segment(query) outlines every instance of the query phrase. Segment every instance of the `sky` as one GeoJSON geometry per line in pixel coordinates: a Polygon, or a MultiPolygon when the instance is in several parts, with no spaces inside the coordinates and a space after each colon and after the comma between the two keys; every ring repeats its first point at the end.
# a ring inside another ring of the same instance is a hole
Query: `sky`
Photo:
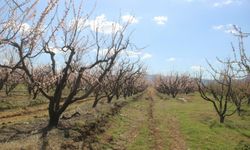
{"type": "MultiPolygon", "coordinates": [[[[237,48],[237,38],[231,33],[234,33],[233,25],[240,27],[242,31],[250,33],[250,0],[152,0],[154,1],[146,0],[84,0],[83,8],[85,13],[93,12],[87,23],[92,29],[94,24],[98,24],[102,27],[98,30],[104,34],[110,34],[113,23],[119,29],[122,23],[130,21],[129,30],[133,32],[131,40],[136,46],[143,49],[135,52],[129,51],[131,57],[140,57],[147,68],[149,74],[166,74],[171,72],[194,73],[201,70],[209,68],[206,59],[213,65],[217,66],[221,65],[216,61],[216,58],[225,59],[233,56],[231,41],[237,48]]],[[[245,41],[245,46],[248,54],[250,55],[250,36],[245,41]]],[[[42,1],[45,5],[46,1],[42,1]]],[[[73,1],[77,3],[80,1],[73,1]]]]}
{"type": "MultiPolygon", "coordinates": [[[[128,27],[134,30],[132,37],[132,41],[139,47],[143,47],[145,48],[136,54],[141,57],[147,67],[150,74],[167,73],[171,71],[186,72],[193,72],[198,70],[201,68],[207,68],[206,58],[211,64],[217,65],[216,57],[223,59],[232,56],[231,41],[237,46],[237,40],[232,34],[233,30],[232,25],[236,25],[241,27],[242,31],[250,32],[250,0],[156,0],[152,1],[146,0],[98,0],[94,2],[86,2],[85,7],[90,10],[95,6],[93,15],[95,19],[102,18],[107,21],[124,20],[130,16],[131,25],[128,27]]],[[[245,46],[249,52],[250,45],[249,38],[245,40],[245,46]]]]}

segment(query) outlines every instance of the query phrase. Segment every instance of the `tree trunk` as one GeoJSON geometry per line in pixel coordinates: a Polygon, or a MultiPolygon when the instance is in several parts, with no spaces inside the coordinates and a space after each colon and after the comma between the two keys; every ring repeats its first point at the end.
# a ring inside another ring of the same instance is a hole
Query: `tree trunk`
{"type": "Polygon", "coordinates": [[[126,90],[123,94],[124,99],[127,99],[127,93],[126,90]]]}
{"type": "Polygon", "coordinates": [[[4,85],[4,82],[1,78],[0,81],[0,89],[1,91],[4,85]]]}
{"type": "Polygon", "coordinates": [[[48,127],[53,128],[53,127],[57,127],[59,122],[60,115],[56,113],[54,114],[51,116],[50,115],[48,127]]]}
{"type": "Polygon", "coordinates": [[[117,92],[116,97],[117,100],[118,98],[119,100],[120,96],[117,92]]]}
{"type": "Polygon", "coordinates": [[[172,94],[172,98],[176,98],[176,94],[172,94]]]}
{"type": "Polygon", "coordinates": [[[113,96],[107,96],[107,103],[111,103],[111,102],[113,98],[113,96]]]}
{"type": "Polygon", "coordinates": [[[220,118],[220,123],[224,123],[225,116],[221,115],[220,118]]]}
{"type": "Polygon", "coordinates": [[[96,97],[92,106],[92,108],[95,108],[97,106],[99,99],[96,97]]]}
{"type": "Polygon", "coordinates": [[[28,84],[27,87],[28,94],[31,95],[32,93],[32,89],[33,89],[31,85],[28,84]]]}
{"type": "Polygon", "coordinates": [[[34,89],[33,90],[33,99],[36,99],[37,96],[39,91],[34,89]]]}
{"type": "Polygon", "coordinates": [[[241,111],[242,111],[240,107],[237,107],[237,112],[238,116],[241,116],[241,111]]]}
{"type": "Polygon", "coordinates": [[[48,109],[49,113],[49,122],[47,127],[50,129],[54,127],[58,127],[57,126],[59,122],[60,115],[61,115],[58,111],[54,110],[55,103],[52,101],[54,100],[50,101],[49,106],[49,111],[48,109]]]}

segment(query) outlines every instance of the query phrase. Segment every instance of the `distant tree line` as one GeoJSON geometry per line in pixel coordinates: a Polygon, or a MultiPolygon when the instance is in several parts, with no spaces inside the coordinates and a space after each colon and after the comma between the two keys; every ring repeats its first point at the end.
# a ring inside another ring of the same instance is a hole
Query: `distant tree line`
{"type": "Polygon", "coordinates": [[[166,94],[174,98],[179,94],[181,93],[188,94],[194,92],[196,88],[195,80],[191,76],[187,74],[171,73],[168,75],[160,75],[156,76],[154,82],[154,86],[157,91],[161,93],[166,94]]]}

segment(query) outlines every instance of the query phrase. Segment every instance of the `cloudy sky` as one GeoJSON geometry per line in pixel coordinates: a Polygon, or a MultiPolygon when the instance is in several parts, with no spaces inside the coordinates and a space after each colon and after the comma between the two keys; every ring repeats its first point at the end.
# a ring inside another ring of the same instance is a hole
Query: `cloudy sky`
{"type": "MultiPolygon", "coordinates": [[[[199,66],[206,67],[206,58],[212,63],[216,64],[216,57],[225,58],[231,56],[232,52],[230,42],[236,42],[235,37],[232,36],[232,25],[234,24],[241,27],[243,31],[250,32],[250,0],[156,0],[152,1],[138,0],[96,0],[95,17],[103,17],[107,20],[116,20],[120,17],[122,20],[126,20],[130,16],[134,16],[131,22],[133,24],[129,27],[134,29],[133,38],[134,42],[140,47],[147,47],[139,53],[138,53],[148,67],[150,73],[165,73],[169,71],[179,71],[183,72],[197,70],[199,66]]],[[[250,39],[246,39],[246,46],[250,48],[249,41],[250,39]]],[[[89,5],[86,7],[91,7],[94,5],[89,5]]]]}
{"type": "MultiPolygon", "coordinates": [[[[207,67],[206,58],[211,64],[218,65],[216,57],[222,58],[232,57],[231,41],[237,46],[237,39],[232,35],[233,29],[233,25],[238,25],[244,32],[250,32],[250,0],[152,0],[154,1],[146,0],[86,0],[84,7],[86,13],[94,9],[92,16],[88,23],[90,26],[94,24],[99,24],[103,30],[98,31],[108,35],[112,29],[112,25],[115,23],[118,31],[120,27],[120,23],[125,22],[129,20],[131,24],[129,27],[133,32],[132,41],[139,47],[145,47],[143,50],[135,52],[129,51],[129,55],[141,57],[141,58],[145,63],[150,74],[161,73],[166,73],[171,71],[186,72],[193,72],[207,67]]],[[[247,50],[250,51],[250,36],[245,43],[247,50]]]]}

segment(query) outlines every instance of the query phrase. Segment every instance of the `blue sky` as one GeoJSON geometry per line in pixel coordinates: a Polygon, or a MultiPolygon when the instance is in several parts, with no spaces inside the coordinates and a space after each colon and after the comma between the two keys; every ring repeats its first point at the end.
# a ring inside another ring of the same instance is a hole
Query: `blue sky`
{"type": "MultiPolygon", "coordinates": [[[[148,69],[149,74],[167,73],[172,71],[185,72],[191,73],[196,71],[201,68],[207,68],[206,58],[212,65],[219,65],[216,61],[216,57],[225,58],[232,56],[231,41],[237,46],[237,39],[229,32],[233,32],[232,24],[234,24],[240,27],[244,31],[250,33],[250,0],[156,0],[152,1],[148,0],[85,0],[84,5],[85,13],[89,13],[94,8],[93,14],[92,14],[89,22],[98,20],[107,24],[104,28],[115,22],[122,23],[128,17],[133,18],[129,29],[134,31],[131,40],[139,47],[146,47],[142,50],[133,54],[141,57],[148,69]]],[[[248,52],[250,55],[250,43],[249,38],[245,40],[245,45],[248,52]]]]}
{"type": "MultiPolygon", "coordinates": [[[[250,0],[156,0],[152,1],[138,0],[96,0],[96,7],[93,16],[105,15],[108,20],[118,20],[120,16],[127,15],[131,15],[135,17],[135,23],[131,24],[130,28],[135,30],[132,37],[133,41],[137,46],[142,47],[146,46],[146,48],[142,50],[140,57],[144,57],[143,60],[148,67],[148,71],[152,74],[157,73],[166,73],[170,71],[191,72],[200,67],[197,66],[207,67],[205,59],[208,59],[212,64],[216,64],[216,57],[225,58],[231,56],[232,52],[230,42],[236,42],[235,38],[229,33],[232,29],[232,24],[234,24],[241,27],[243,31],[250,32],[250,0]]],[[[86,2],[86,8],[89,9],[93,8],[94,2],[86,2]]],[[[246,39],[246,47],[249,52],[249,39],[246,39]]]]}

